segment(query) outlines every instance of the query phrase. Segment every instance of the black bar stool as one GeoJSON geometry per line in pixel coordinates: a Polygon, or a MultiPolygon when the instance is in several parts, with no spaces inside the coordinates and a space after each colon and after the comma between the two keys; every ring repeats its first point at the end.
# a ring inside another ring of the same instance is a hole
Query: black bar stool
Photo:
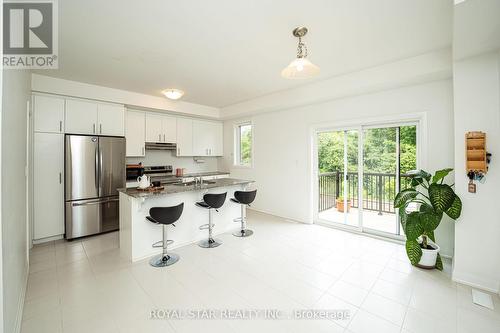
{"type": "Polygon", "coordinates": [[[241,224],[240,230],[233,233],[234,236],[239,237],[247,237],[253,234],[252,230],[246,228],[246,207],[250,205],[255,199],[257,190],[251,191],[234,191],[234,197],[236,198],[231,198],[230,200],[241,205],[241,217],[237,218],[232,221],[236,222],[240,222],[241,224]]]}
{"type": "Polygon", "coordinates": [[[218,246],[222,244],[221,241],[212,237],[213,228],[216,224],[213,224],[212,211],[214,208],[218,212],[218,208],[222,207],[225,201],[227,194],[227,192],[223,193],[217,194],[205,194],[203,197],[203,201],[195,203],[199,207],[201,207],[209,210],[209,223],[199,227],[200,230],[204,230],[208,229],[209,233],[208,239],[200,241],[198,244],[200,247],[207,248],[213,248],[218,246]]]}
{"type": "Polygon", "coordinates": [[[167,226],[172,225],[175,227],[174,223],[181,217],[183,211],[184,203],[182,203],[176,206],[166,207],[152,207],[149,211],[150,216],[145,217],[147,220],[153,223],[162,225],[163,236],[161,240],[151,245],[155,248],[158,247],[162,247],[162,254],[153,257],[150,261],[150,265],[156,267],[163,267],[171,265],[175,263],[179,260],[179,256],[174,253],[167,253],[167,249],[168,245],[172,244],[174,240],[168,240],[167,235],[167,226]]]}

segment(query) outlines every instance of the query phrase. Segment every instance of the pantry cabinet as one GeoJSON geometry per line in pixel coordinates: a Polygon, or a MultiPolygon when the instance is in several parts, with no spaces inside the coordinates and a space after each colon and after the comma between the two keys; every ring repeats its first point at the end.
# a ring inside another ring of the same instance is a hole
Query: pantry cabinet
{"type": "Polygon", "coordinates": [[[46,238],[59,236],[64,234],[64,160],[64,134],[50,133],[34,133],[33,162],[34,181],[33,186],[34,213],[33,230],[33,239],[37,240],[46,238]]]}

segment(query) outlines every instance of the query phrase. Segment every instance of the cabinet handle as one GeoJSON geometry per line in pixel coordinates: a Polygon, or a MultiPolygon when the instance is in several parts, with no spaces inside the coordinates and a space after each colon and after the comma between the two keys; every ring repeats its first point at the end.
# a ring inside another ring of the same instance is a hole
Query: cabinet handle
{"type": "Polygon", "coordinates": [[[62,132],[62,121],[59,121],[59,131],[62,132]]]}
{"type": "Polygon", "coordinates": [[[163,134],[163,141],[166,142],[166,136],[167,135],[163,134]]]}
{"type": "Polygon", "coordinates": [[[62,174],[63,173],[59,172],[59,183],[62,184],[62,174]]]}
{"type": "Polygon", "coordinates": [[[159,142],[161,142],[161,134],[159,134],[159,142]]]}
{"type": "Polygon", "coordinates": [[[96,132],[96,125],[94,122],[93,127],[93,134],[97,133],[96,132]]]}
{"type": "Polygon", "coordinates": [[[100,134],[102,134],[102,124],[98,125],[100,126],[100,134]]]}

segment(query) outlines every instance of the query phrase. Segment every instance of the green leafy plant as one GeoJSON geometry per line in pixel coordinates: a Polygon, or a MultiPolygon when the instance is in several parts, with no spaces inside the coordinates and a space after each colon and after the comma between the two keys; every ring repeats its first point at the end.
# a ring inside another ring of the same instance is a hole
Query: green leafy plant
{"type": "MultiPolygon", "coordinates": [[[[462,204],[461,200],[455,193],[453,189],[453,185],[444,184],[444,179],[453,169],[448,168],[436,171],[433,175],[423,170],[415,170],[407,173],[411,180],[410,187],[399,192],[396,196],[394,202],[394,207],[399,209],[400,220],[403,229],[406,235],[406,251],[409,259],[412,265],[418,264],[422,255],[422,248],[427,249],[434,249],[429,243],[429,239],[435,243],[435,238],[434,231],[439,225],[444,214],[448,215],[451,219],[455,220],[459,218],[461,214],[462,204]],[[409,211],[410,204],[413,204],[413,211],[409,211]]],[[[438,253],[436,264],[437,269],[442,270],[443,266],[441,258],[438,253]]]]}

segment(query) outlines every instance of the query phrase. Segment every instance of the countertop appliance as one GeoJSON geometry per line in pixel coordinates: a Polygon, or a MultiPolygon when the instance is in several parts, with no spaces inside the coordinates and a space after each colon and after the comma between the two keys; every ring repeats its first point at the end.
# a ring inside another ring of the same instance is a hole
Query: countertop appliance
{"type": "Polygon", "coordinates": [[[119,229],[119,202],[117,189],[125,187],[126,176],[125,167],[125,138],[121,137],[89,136],[79,135],[65,135],[65,239],[70,239],[119,229]]]}

